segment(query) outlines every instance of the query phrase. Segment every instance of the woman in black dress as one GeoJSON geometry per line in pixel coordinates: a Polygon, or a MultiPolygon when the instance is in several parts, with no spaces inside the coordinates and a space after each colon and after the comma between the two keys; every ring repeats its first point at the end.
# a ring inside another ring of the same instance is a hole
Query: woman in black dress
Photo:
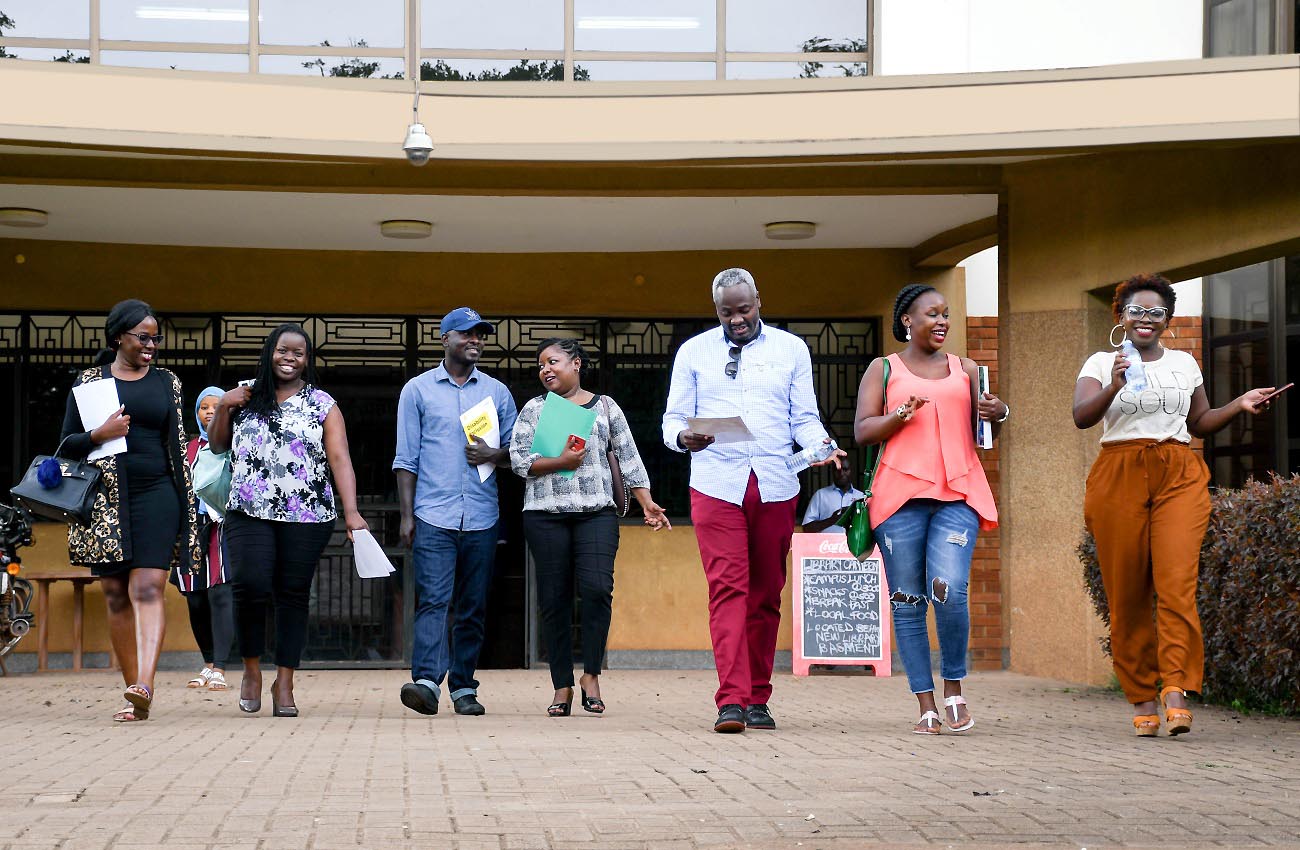
{"type": "Polygon", "coordinates": [[[91,460],[103,473],[101,492],[96,496],[90,524],[69,526],[69,561],[88,566],[100,578],[106,601],[111,642],[127,685],[124,695],[129,705],[112,716],[121,723],[147,719],[151,706],[155,673],[165,632],[164,595],[169,569],[195,570],[201,564],[189,467],[184,461],[181,383],[174,373],[152,366],[162,340],[158,320],[147,303],[129,299],[114,306],[106,321],[105,331],[109,349],[100,354],[94,366],[81,374],[73,386],[100,380],[114,380],[121,408],[100,426],[86,430],[73,394],[69,394],[63,428],[64,456],[85,457],[101,445],[119,437],[126,437],[126,452],[91,460]]]}

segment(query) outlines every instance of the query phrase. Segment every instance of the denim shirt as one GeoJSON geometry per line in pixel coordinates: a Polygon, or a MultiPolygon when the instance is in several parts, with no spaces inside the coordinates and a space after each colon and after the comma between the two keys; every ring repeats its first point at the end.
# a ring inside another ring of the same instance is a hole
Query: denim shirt
{"type": "Polygon", "coordinates": [[[475,368],[461,387],[452,380],[444,365],[440,365],[407,382],[401,393],[398,406],[397,447],[392,469],[409,471],[417,476],[413,513],[420,520],[436,527],[451,530],[485,530],[494,527],[498,519],[497,472],[481,482],[477,468],[470,465],[465,456],[466,438],[459,416],[484,399],[491,398],[496,408],[503,447],[509,444],[517,414],[516,406],[506,385],[475,368]]]}

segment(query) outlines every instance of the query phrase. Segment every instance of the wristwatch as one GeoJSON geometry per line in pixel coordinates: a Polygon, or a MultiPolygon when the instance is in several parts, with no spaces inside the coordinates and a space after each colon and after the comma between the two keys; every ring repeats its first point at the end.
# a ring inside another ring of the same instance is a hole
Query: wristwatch
{"type": "Polygon", "coordinates": [[[901,422],[905,422],[909,421],[911,417],[911,413],[908,412],[907,406],[905,403],[899,405],[894,412],[901,422]]]}

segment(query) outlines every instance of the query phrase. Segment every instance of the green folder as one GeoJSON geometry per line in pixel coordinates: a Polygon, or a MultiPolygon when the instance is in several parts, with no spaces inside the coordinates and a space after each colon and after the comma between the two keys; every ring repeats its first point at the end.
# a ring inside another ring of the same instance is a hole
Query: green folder
{"type": "MultiPolygon", "coordinates": [[[[548,392],[541,411],[534,435],[531,451],[546,457],[559,457],[563,452],[572,434],[589,440],[597,415],[597,410],[582,407],[552,392],[548,392]]],[[[567,478],[572,478],[575,472],[571,470],[562,470],[555,473],[567,478]]]]}

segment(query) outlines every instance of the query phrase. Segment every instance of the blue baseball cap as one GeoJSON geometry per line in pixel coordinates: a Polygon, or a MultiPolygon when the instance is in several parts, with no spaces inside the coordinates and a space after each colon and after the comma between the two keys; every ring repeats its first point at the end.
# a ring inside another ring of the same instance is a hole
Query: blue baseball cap
{"type": "Polygon", "coordinates": [[[479,313],[469,307],[458,307],[444,316],[440,325],[440,335],[444,335],[451,331],[466,331],[476,328],[483,328],[488,333],[493,333],[495,329],[492,324],[482,319],[479,313]]]}

